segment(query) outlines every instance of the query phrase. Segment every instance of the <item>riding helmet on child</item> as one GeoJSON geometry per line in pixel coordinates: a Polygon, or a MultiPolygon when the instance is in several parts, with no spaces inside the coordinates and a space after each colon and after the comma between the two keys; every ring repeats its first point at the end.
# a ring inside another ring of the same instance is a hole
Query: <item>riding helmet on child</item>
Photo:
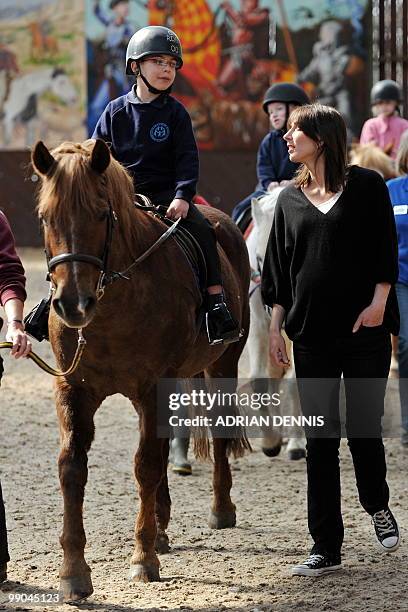
{"type": "Polygon", "coordinates": [[[300,106],[310,103],[309,97],[303,89],[297,84],[289,82],[279,82],[281,83],[276,83],[269,87],[265,94],[262,105],[264,112],[268,115],[268,105],[273,102],[280,102],[286,104],[286,119],[285,126],[286,128],[286,123],[289,116],[289,105],[292,104],[300,106]]]}
{"type": "Polygon", "coordinates": [[[374,105],[380,102],[385,101],[395,101],[398,105],[402,100],[402,91],[400,86],[393,80],[389,79],[385,79],[377,82],[371,89],[371,105],[374,105]]]}
{"type": "Polygon", "coordinates": [[[151,93],[159,94],[164,93],[170,93],[171,87],[164,91],[154,88],[147,80],[141,71],[141,61],[149,56],[158,55],[168,55],[174,57],[177,63],[176,68],[177,70],[181,68],[183,64],[181,43],[176,33],[164,26],[147,26],[137,31],[131,38],[127,46],[126,59],[126,74],[130,76],[134,74],[131,68],[131,62],[136,60],[138,68],[135,76],[140,76],[148,88],[151,93]]]}
{"type": "Polygon", "coordinates": [[[287,82],[279,82],[281,83],[276,83],[269,87],[265,94],[263,102],[263,110],[268,114],[267,106],[272,102],[280,102],[288,104],[295,104],[301,106],[310,103],[309,97],[303,89],[298,84],[287,82]]]}

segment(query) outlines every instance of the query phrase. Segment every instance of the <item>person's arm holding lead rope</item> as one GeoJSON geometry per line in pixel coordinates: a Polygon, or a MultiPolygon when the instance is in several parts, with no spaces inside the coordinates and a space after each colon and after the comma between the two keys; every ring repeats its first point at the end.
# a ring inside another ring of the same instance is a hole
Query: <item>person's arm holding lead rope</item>
{"type": "Polygon", "coordinates": [[[26,357],[31,350],[31,344],[24,330],[23,315],[24,302],[26,298],[24,269],[20,260],[16,252],[13,234],[4,213],[0,213],[0,302],[4,309],[7,319],[7,325],[6,340],[13,344],[11,353],[15,358],[26,357]]]}
{"type": "Polygon", "coordinates": [[[4,308],[7,318],[7,327],[6,340],[13,343],[13,346],[10,354],[16,358],[22,357],[26,357],[31,350],[32,346],[24,330],[23,315],[23,302],[18,299],[10,299],[5,303],[4,308]]]}

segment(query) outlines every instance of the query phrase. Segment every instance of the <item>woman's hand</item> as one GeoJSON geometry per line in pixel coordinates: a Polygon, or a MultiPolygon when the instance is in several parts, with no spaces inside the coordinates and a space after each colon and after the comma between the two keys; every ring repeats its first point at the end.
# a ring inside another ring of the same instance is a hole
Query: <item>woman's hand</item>
{"type": "Polygon", "coordinates": [[[279,186],[279,182],[275,181],[268,183],[267,191],[270,192],[274,190],[275,188],[279,186]]]}
{"type": "Polygon", "coordinates": [[[376,284],[373,299],[370,305],[361,312],[353,327],[353,333],[357,332],[361,326],[368,327],[375,327],[380,326],[383,322],[384,314],[388,296],[391,287],[390,283],[383,282],[376,284]]]}
{"type": "Polygon", "coordinates": [[[353,333],[357,332],[361,326],[366,327],[373,327],[380,326],[383,322],[384,313],[385,309],[385,304],[381,303],[374,303],[374,302],[362,311],[358,317],[353,327],[353,333]]]}
{"type": "Polygon", "coordinates": [[[175,220],[179,219],[180,217],[184,219],[187,215],[189,210],[189,203],[184,200],[179,198],[175,198],[171,203],[166,212],[166,217],[175,220]]]}
{"type": "Polygon", "coordinates": [[[24,330],[24,325],[21,323],[15,321],[11,321],[8,323],[8,327],[6,335],[6,339],[8,342],[12,342],[13,346],[11,350],[11,355],[17,359],[21,357],[26,357],[30,352],[32,348],[31,342],[29,340],[27,335],[24,330]]]}
{"type": "Polygon", "coordinates": [[[287,355],[286,348],[285,340],[280,332],[270,331],[269,334],[269,349],[270,357],[274,364],[280,367],[286,368],[290,367],[290,362],[287,355]]]}

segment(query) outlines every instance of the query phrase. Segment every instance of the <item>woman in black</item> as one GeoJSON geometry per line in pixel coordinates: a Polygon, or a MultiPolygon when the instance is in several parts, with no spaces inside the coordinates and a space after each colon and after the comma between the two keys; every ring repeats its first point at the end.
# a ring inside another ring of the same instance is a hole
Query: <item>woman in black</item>
{"type": "Polygon", "coordinates": [[[383,552],[392,552],[398,548],[400,539],[397,523],[388,506],[389,497],[381,423],[384,407],[384,398],[391,357],[390,333],[398,334],[399,320],[394,285],[398,278],[397,245],[394,217],[386,186],[379,173],[356,166],[348,167],[346,161],[346,127],[340,114],[334,108],[312,103],[291,112],[285,137],[291,161],[301,163],[294,185],[286,187],[278,199],[263,270],[262,292],[265,303],[272,308],[270,332],[270,354],[276,365],[287,366],[289,362],[281,330],[284,320],[286,333],[293,340],[295,366],[302,409],[305,416],[324,416],[324,427],[307,427],[308,522],[314,545],[307,560],[291,569],[293,575],[315,576],[340,569],[343,534],[340,494],[339,448],[341,432],[339,420],[339,393],[341,374],[345,383],[348,444],[352,455],[360,501],[363,507],[372,517],[377,541],[383,552]]]}

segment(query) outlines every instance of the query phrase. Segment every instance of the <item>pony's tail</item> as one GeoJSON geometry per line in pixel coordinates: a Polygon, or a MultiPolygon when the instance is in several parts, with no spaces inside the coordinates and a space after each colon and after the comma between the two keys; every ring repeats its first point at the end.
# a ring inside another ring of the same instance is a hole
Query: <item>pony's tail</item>
{"type": "MultiPolygon", "coordinates": [[[[209,433],[211,428],[204,425],[199,425],[191,428],[190,431],[193,443],[193,451],[196,459],[204,461],[213,461],[212,451],[209,433]]],[[[228,457],[232,455],[234,459],[243,457],[246,452],[252,452],[251,446],[246,434],[245,428],[241,426],[234,426],[233,436],[226,438],[226,454],[228,457]]],[[[194,386],[193,380],[183,380],[182,386],[185,391],[190,391],[194,386]]],[[[196,408],[194,414],[189,416],[208,416],[204,408],[200,414],[200,408],[196,408]]],[[[204,373],[200,373],[193,378],[203,381],[204,373]]]]}
{"type": "Polygon", "coordinates": [[[231,439],[228,440],[227,449],[227,454],[229,457],[232,453],[234,459],[243,457],[246,452],[252,452],[252,448],[245,431],[244,431],[240,437],[231,439]]]}
{"type": "MultiPolygon", "coordinates": [[[[193,438],[193,451],[196,459],[203,461],[211,461],[213,460],[210,441],[208,435],[208,430],[201,430],[197,436],[195,432],[192,432],[193,438]]],[[[252,447],[244,431],[241,436],[242,437],[232,438],[227,440],[226,452],[228,457],[232,455],[234,459],[241,458],[248,452],[252,452],[252,447]]]]}

